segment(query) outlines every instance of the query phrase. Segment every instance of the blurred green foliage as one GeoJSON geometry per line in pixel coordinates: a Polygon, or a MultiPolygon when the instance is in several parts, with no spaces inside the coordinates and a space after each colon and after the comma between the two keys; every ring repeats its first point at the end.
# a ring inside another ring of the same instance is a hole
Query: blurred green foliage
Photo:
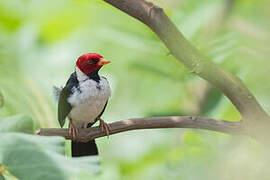
{"type": "Polygon", "coordinates": [[[0,139],[1,137],[0,146],[0,170],[1,176],[7,179],[23,179],[21,180],[38,179],[67,179],[71,176],[78,175],[83,173],[89,176],[100,171],[100,166],[98,165],[99,159],[96,157],[88,157],[73,159],[64,156],[65,152],[65,147],[64,138],[60,137],[42,137],[26,134],[25,133],[33,132],[33,121],[29,117],[17,115],[12,117],[4,118],[0,118],[0,139]]]}
{"type": "Polygon", "coordinates": [[[2,94],[0,90],[0,109],[4,104],[4,99],[2,94]]]}
{"type": "MultiPolygon", "coordinates": [[[[192,74],[168,53],[167,49],[151,31],[143,24],[101,1],[75,0],[50,0],[46,1],[36,0],[0,0],[0,106],[4,105],[0,110],[0,137],[1,167],[7,167],[9,175],[19,179],[35,179],[45,173],[49,179],[89,179],[89,175],[99,168],[93,162],[84,167],[84,160],[76,162],[63,156],[64,147],[62,138],[35,137],[23,134],[31,132],[39,127],[58,127],[56,116],[56,105],[53,101],[51,85],[63,85],[73,70],[76,58],[86,52],[98,52],[113,62],[102,69],[101,74],[108,78],[114,92],[103,117],[108,122],[134,117],[195,114],[234,121],[240,120],[240,115],[226,97],[208,83],[192,74]],[[42,174],[29,174],[31,164],[39,168],[39,162],[46,161],[41,167],[48,171],[36,170],[42,174]],[[29,153],[35,155],[32,159],[28,158],[29,153]]],[[[94,175],[94,179],[223,179],[269,179],[269,173],[266,168],[269,157],[260,145],[244,137],[233,137],[219,133],[197,130],[170,129],[166,130],[145,130],[129,132],[97,140],[102,160],[102,173],[94,175]]],[[[163,8],[167,14],[187,38],[207,56],[222,67],[240,77],[254,94],[266,111],[270,113],[270,78],[270,41],[270,2],[266,0],[235,0],[228,12],[226,10],[226,0],[152,0],[163,8]]]]}

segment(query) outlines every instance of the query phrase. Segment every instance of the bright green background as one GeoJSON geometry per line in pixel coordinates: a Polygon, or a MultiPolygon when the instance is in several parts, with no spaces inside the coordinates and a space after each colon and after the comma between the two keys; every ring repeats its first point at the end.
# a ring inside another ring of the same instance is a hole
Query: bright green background
{"type": "MultiPolygon", "coordinates": [[[[190,180],[197,179],[269,179],[268,163],[269,157],[262,146],[256,142],[245,137],[233,137],[219,133],[199,130],[179,129],[147,130],[133,131],[114,135],[109,138],[101,138],[97,140],[100,152],[101,165],[96,165],[97,158],[80,159],[76,160],[64,157],[64,140],[59,137],[36,137],[22,133],[30,133],[40,127],[58,127],[56,116],[56,104],[53,100],[52,85],[63,86],[74,69],[74,63],[80,55],[90,52],[97,52],[113,62],[101,69],[101,74],[109,79],[113,93],[103,117],[108,123],[129,118],[170,115],[198,115],[235,121],[239,120],[240,116],[227,98],[205,81],[197,77],[171,56],[167,55],[168,50],[145,25],[101,1],[81,0],[0,0],[0,89],[2,96],[0,96],[0,117],[0,159],[0,173],[3,166],[9,170],[4,173],[6,179],[36,179],[45,176],[49,179],[89,179],[89,175],[101,170],[98,174],[93,175],[95,179],[135,179],[155,179],[159,180],[178,179],[190,180]]],[[[207,56],[227,70],[240,77],[254,94],[266,111],[270,113],[270,40],[270,2],[266,0],[237,0],[230,11],[225,11],[225,0],[159,0],[153,1],[161,6],[187,39],[207,56]]],[[[65,150],[69,154],[69,143],[65,150]]]]}

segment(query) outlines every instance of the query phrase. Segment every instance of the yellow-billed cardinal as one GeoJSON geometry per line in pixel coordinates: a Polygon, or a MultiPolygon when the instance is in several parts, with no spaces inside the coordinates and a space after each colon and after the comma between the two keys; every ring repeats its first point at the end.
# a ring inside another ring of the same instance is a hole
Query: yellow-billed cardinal
{"type": "Polygon", "coordinates": [[[61,88],[56,89],[56,96],[58,93],[58,120],[61,127],[64,125],[67,116],[69,120],[69,132],[72,138],[72,157],[84,156],[93,155],[98,155],[97,147],[94,140],[85,143],[76,141],[78,130],[92,126],[96,121],[100,121],[100,126],[101,130],[106,132],[107,135],[109,135],[110,126],[103,121],[101,117],[106,107],[109,98],[111,94],[109,83],[105,77],[99,76],[98,72],[103,65],[110,63],[110,61],[106,60],[100,55],[96,53],[88,53],[79,57],[76,64],[75,72],[72,73],[64,88],[60,89],[61,88]]]}

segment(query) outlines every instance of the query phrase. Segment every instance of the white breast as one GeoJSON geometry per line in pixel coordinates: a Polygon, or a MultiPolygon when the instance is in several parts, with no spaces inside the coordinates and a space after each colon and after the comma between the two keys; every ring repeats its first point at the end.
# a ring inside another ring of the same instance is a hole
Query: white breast
{"type": "Polygon", "coordinates": [[[103,77],[100,78],[102,79],[98,82],[95,81],[90,79],[82,81],[80,83],[78,88],[74,87],[72,90],[73,94],[68,98],[68,101],[72,106],[73,107],[69,115],[69,116],[74,124],[76,126],[79,128],[86,127],[88,123],[95,122],[96,118],[99,116],[111,94],[111,92],[109,84],[107,80],[103,77]]]}

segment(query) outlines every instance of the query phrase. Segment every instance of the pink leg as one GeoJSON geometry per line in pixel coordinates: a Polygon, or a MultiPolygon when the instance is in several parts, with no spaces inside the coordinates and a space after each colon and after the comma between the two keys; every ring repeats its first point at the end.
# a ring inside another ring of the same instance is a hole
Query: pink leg
{"type": "Polygon", "coordinates": [[[69,126],[69,133],[71,137],[72,140],[76,140],[78,136],[78,130],[74,124],[70,121],[69,126]]]}
{"type": "Polygon", "coordinates": [[[111,128],[109,124],[105,123],[100,117],[99,120],[100,124],[99,127],[100,127],[102,132],[105,132],[108,137],[109,137],[110,132],[111,128]]]}

